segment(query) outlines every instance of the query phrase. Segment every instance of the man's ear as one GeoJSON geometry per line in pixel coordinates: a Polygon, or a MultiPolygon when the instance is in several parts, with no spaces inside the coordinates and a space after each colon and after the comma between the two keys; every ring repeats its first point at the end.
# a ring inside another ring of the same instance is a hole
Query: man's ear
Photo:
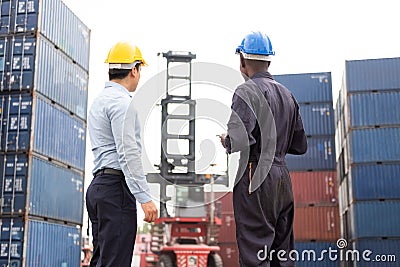
{"type": "Polygon", "coordinates": [[[136,67],[133,67],[131,70],[131,74],[135,77],[136,76],[138,71],[137,71],[136,67]]]}
{"type": "Polygon", "coordinates": [[[240,54],[240,63],[242,68],[245,68],[246,66],[245,60],[242,54],[240,54]]]}

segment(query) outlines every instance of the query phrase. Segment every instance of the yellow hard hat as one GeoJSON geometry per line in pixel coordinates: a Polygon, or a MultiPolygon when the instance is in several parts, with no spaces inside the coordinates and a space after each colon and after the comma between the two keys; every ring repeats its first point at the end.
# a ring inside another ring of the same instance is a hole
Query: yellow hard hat
{"type": "Polygon", "coordinates": [[[106,58],[105,63],[108,63],[110,69],[130,69],[136,65],[137,63],[141,63],[143,65],[147,65],[145,61],[142,56],[142,54],[140,50],[137,46],[133,45],[128,42],[119,42],[113,46],[109,51],[107,59],[106,58]]]}

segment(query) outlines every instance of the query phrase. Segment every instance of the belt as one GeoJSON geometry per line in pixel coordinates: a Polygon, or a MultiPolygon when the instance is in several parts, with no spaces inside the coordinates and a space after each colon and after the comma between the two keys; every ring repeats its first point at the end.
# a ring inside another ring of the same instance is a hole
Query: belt
{"type": "Polygon", "coordinates": [[[124,176],[123,172],[121,170],[117,170],[110,168],[104,168],[99,170],[94,173],[94,177],[96,177],[100,175],[108,174],[115,175],[124,176]]]}

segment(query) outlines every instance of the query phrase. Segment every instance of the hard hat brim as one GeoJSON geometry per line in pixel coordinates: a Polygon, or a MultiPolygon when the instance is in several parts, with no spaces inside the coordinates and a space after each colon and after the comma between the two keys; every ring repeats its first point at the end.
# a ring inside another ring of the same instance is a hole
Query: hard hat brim
{"type": "Polygon", "coordinates": [[[272,57],[268,55],[252,54],[245,53],[238,48],[237,50],[236,48],[236,54],[240,54],[244,57],[243,58],[250,60],[268,61],[272,61],[272,57]]]}
{"type": "Polygon", "coordinates": [[[137,65],[137,64],[141,64],[143,66],[148,66],[145,61],[135,61],[135,62],[128,64],[113,63],[109,63],[109,69],[131,69],[137,65]]]}

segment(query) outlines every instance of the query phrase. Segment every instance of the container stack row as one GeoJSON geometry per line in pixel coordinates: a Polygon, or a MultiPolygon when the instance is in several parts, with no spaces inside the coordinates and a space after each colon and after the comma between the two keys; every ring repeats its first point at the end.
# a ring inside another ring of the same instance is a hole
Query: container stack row
{"type": "Polygon", "coordinates": [[[290,90],[297,100],[305,131],[307,136],[308,150],[305,155],[286,155],[286,161],[291,177],[295,204],[294,225],[295,248],[300,253],[296,266],[339,266],[339,260],[330,260],[327,256],[318,262],[317,258],[324,249],[337,249],[336,242],[340,236],[338,193],[335,156],[335,132],[331,72],[322,72],[320,73],[309,73],[274,75],[274,79],[290,90]],[[316,251],[316,260],[302,260],[302,253],[308,250],[316,251]]]}
{"type": "MultiPolygon", "coordinates": [[[[236,235],[236,227],[233,208],[233,193],[230,191],[226,192],[214,192],[214,200],[215,216],[221,219],[221,226],[219,230],[218,243],[220,249],[219,253],[222,259],[224,267],[225,266],[239,267],[239,251],[237,246],[236,235]]],[[[205,195],[205,199],[208,204],[208,213],[211,205],[211,195],[208,191],[205,195]]]]}
{"type": "MultiPolygon", "coordinates": [[[[336,107],[336,132],[338,163],[337,168],[340,184],[339,189],[342,236],[348,243],[348,249],[363,251],[367,249],[373,252],[371,258],[380,253],[387,255],[394,255],[400,251],[400,222],[399,218],[400,210],[400,100],[400,58],[385,58],[379,59],[346,61],[342,85],[336,107]]],[[[374,262],[349,262],[345,266],[383,266],[382,263],[374,262]]]]}
{"type": "Polygon", "coordinates": [[[0,55],[0,140],[0,244],[2,252],[0,256],[0,266],[78,266],[80,261],[81,245],[81,231],[83,211],[83,201],[86,131],[86,115],[88,90],[90,30],[62,1],[58,0],[1,0],[0,55]]]}

